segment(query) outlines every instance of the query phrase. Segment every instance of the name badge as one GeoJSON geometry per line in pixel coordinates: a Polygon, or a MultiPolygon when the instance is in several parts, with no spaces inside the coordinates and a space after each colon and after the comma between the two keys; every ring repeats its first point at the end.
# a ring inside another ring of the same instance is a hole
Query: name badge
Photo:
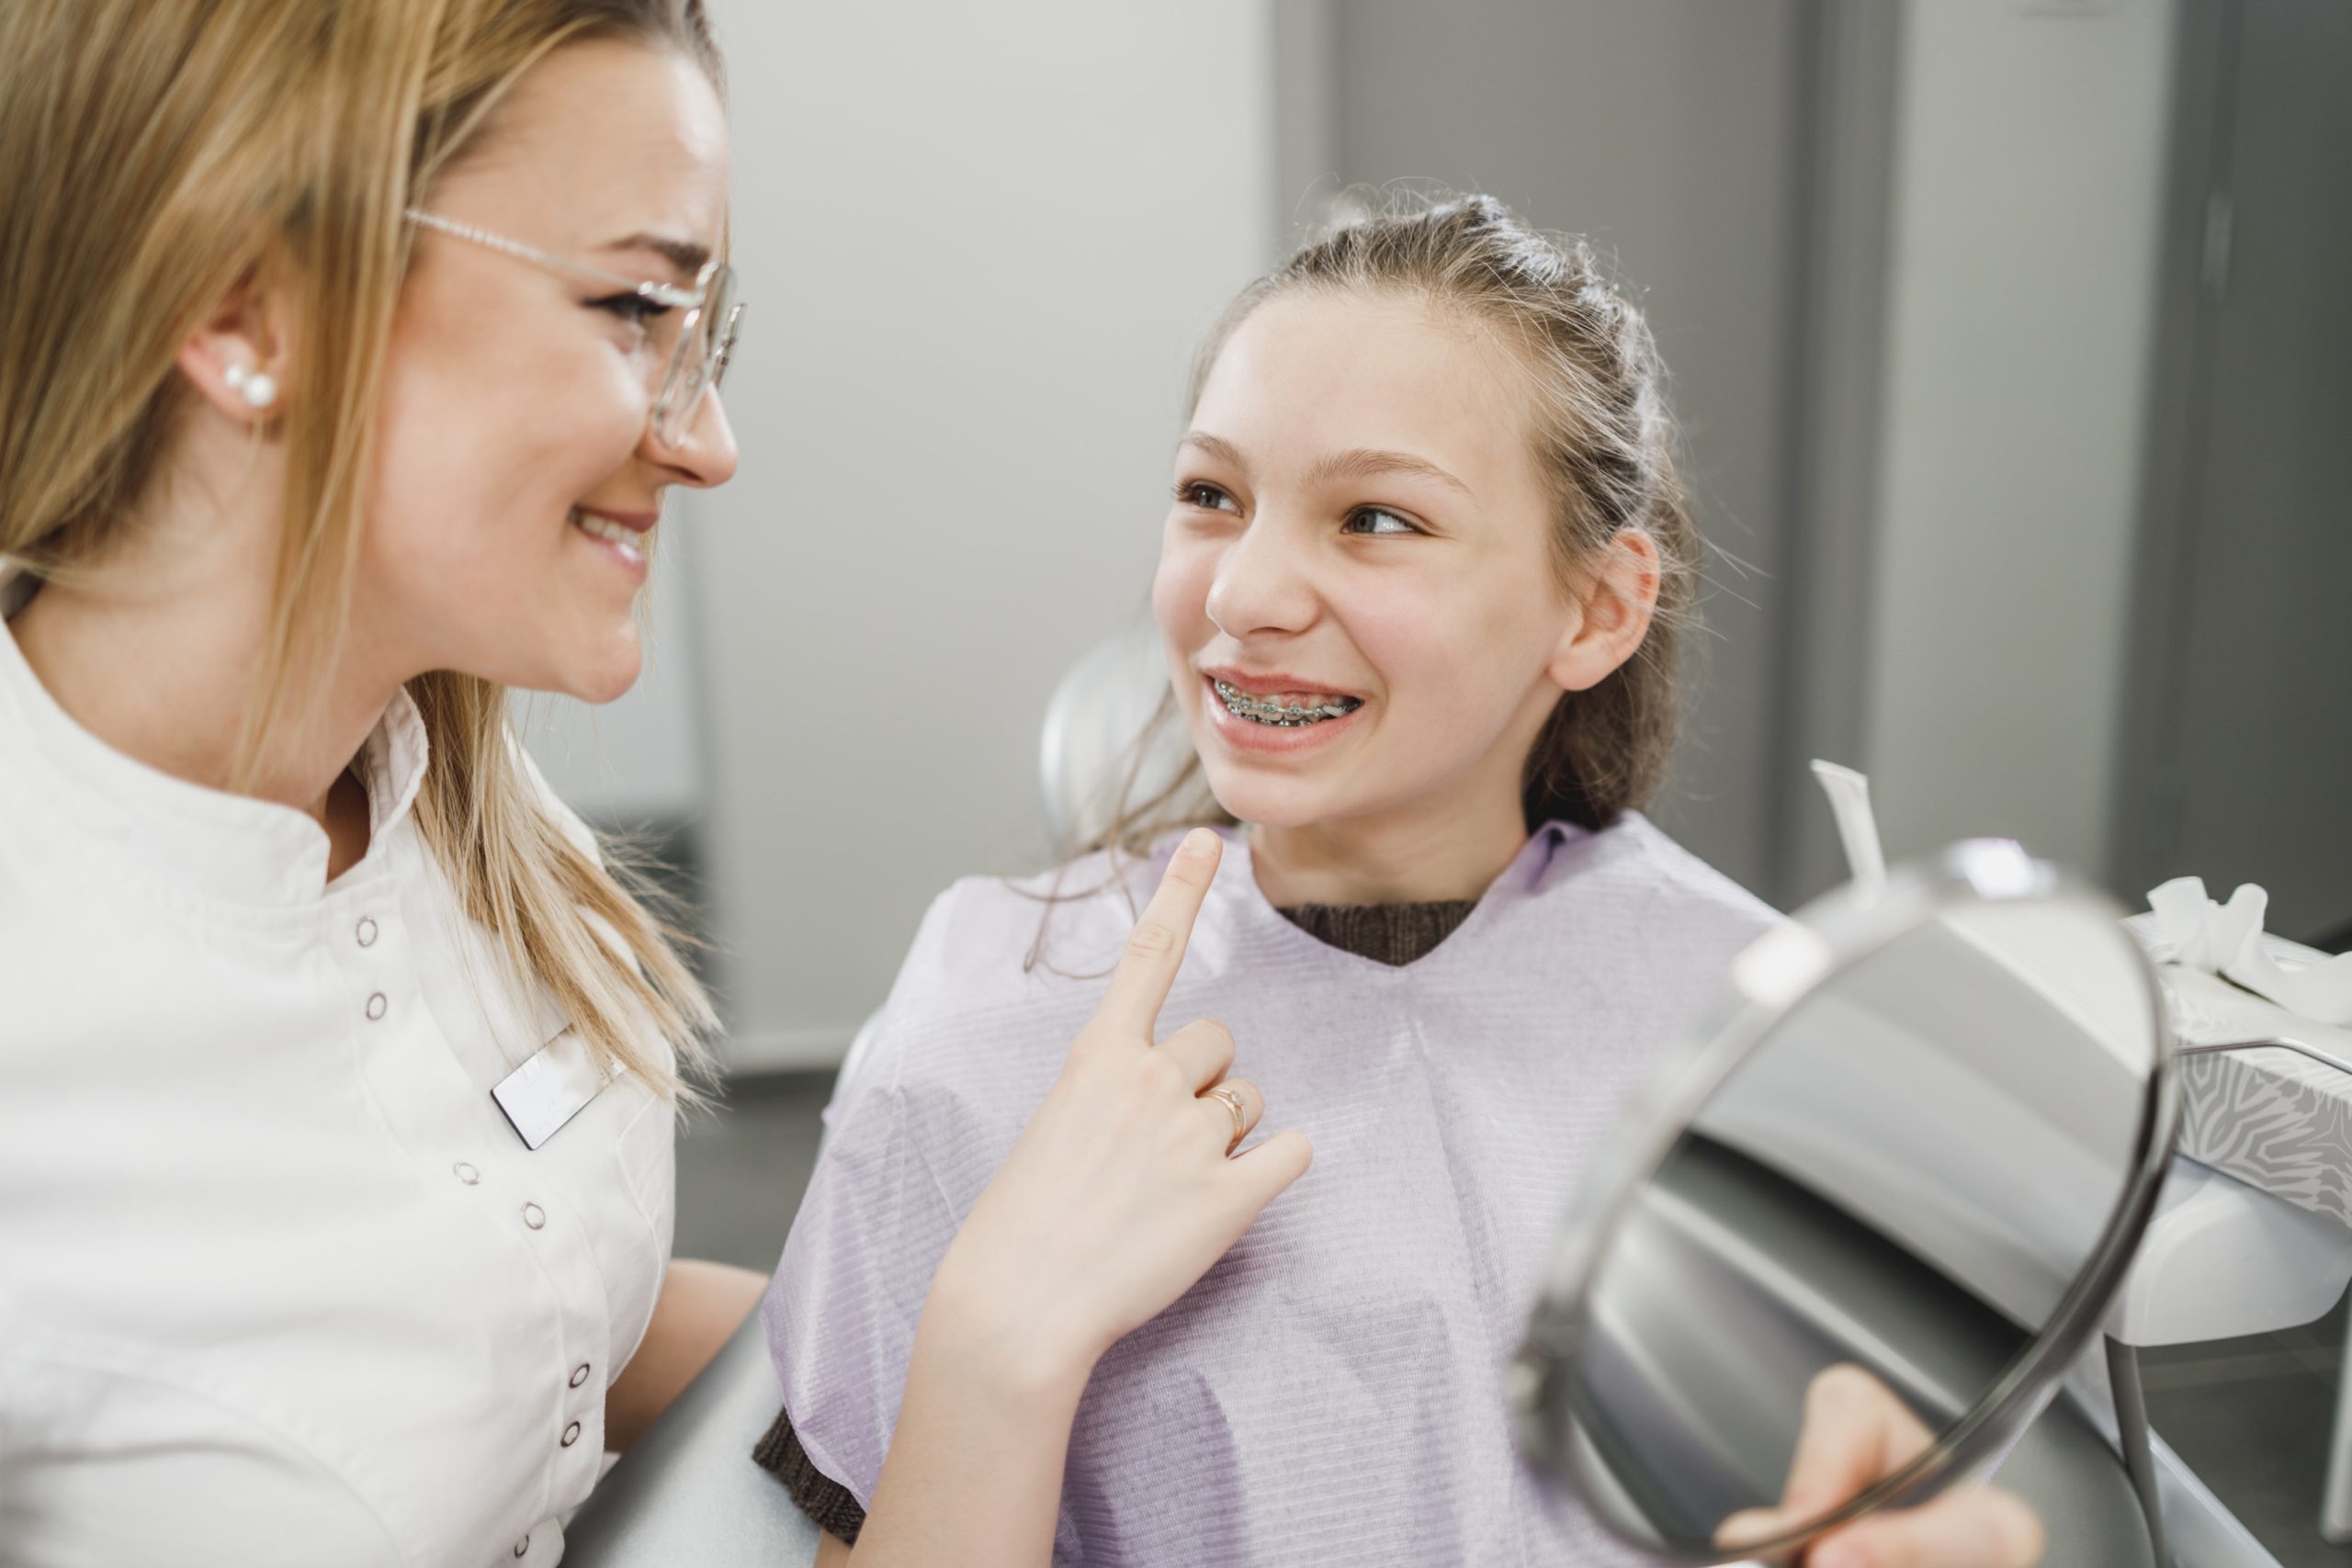
{"type": "Polygon", "coordinates": [[[594,1052],[584,1039],[568,1027],[492,1089],[492,1098],[528,1149],[537,1150],[626,1067],[594,1052]]]}

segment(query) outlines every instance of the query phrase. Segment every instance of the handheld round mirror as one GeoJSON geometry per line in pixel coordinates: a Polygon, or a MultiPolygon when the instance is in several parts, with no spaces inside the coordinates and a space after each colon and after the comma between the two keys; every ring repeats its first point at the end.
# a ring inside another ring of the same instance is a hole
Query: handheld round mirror
{"type": "Polygon", "coordinates": [[[2175,1136],[2178,1107],[2158,982],[2111,906],[2007,841],[1979,840],[1895,873],[1874,897],[1847,888],[1808,907],[1741,953],[1722,993],[1631,1111],[1568,1217],[1514,1381],[1522,1448],[1540,1469],[1576,1486],[1602,1522],[1631,1542],[1667,1559],[1704,1563],[1783,1551],[1876,1506],[1917,1503],[1999,1451],[2038,1412],[2109,1302],[2150,1213],[2175,1136]],[[1824,1488],[1799,1459],[1830,1450],[1859,1399],[1899,1402],[1908,1439],[1870,1475],[1824,1488]]]}

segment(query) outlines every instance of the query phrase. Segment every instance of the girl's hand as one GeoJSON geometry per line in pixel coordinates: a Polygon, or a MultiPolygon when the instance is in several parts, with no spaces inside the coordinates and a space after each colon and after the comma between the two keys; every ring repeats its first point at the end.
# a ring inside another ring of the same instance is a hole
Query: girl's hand
{"type": "Polygon", "coordinates": [[[954,1328],[963,1350],[984,1358],[1021,1386],[1080,1388],[1109,1346],[1169,1306],[1236,1242],[1262,1209],[1307,1168],[1312,1150],[1302,1134],[1283,1131],[1238,1158],[1235,1111],[1207,1090],[1237,1096],[1244,1135],[1264,1111],[1256,1087],[1224,1076],[1233,1062],[1234,1040],[1222,1024],[1198,1021],[1155,1046],[1155,1026],[1223,848],[1215,833],[1198,829],[1186,837],[1131,936],[1099,1010],[1073,1043],[1062,1073],[956,1235],[933,1282],[925,1330],[954,1328]]]}
{"type": "MultiPolygon", "coordinates": [[[[1769,1539],[1793,1524],[1826,1512],[1915,1460],[1932,1443],[1932,1435],[1883,1383],[1861,1367],[1838,1364],[1817,1374],[1809,1385],[1797,1448],[1779,1508],[1745,1512],[1725,1521],[1716,1539],[1726,1547],[1769,1539]]],[[[2041,1559],[2044,1539],[2039,1517],[2019,1500],[1991,1486],[1973,1484],[1951,1487],[1918,1507],[1877,1512],[1822,1536],[1799,1559],[1805,1568],[2030,1568],[2041,1559]]]]}
{"type": "MultiPolygon", "coordinates": [[[[889,1567],[952,1562],[976,1568],[1030,1568],[1050,1558],[1071,1425],[1093,1366],[1114,1342],[1168,1306],[1230,1247],[1267,1203],[1306,1170],[1311,1153],[1304,1136],[1286,1131],[1235,1159],[1236,1115],[1208,1089],[1236,1096],[1245,1134],[1263,1110],[1255,1087],[1225,1077],[1234,1043],[1221,1024],[1196,1022],[1155,1046],[1154,1029],[1222,849],[1212,832],[1188,835],[1133,934],[1099,1010],[1072,1045],[1063,1071],[948,1247],[923,1308],[890,1450],[852,1562],[889,1567]]],[[[842,1561],[835,1544],[820,1563],[842,1561]]]]}

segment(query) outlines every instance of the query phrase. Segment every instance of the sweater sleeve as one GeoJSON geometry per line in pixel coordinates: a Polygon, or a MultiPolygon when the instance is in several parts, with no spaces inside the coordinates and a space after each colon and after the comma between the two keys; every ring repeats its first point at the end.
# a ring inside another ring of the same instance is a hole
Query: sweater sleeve
{"type": "Polygon", "coordinates": [[[752,1452],[755,1462],[784,1484],[793,1503],[821,1529],[846,1543],[854,1546],[866,1514],[847,1487],[825,1475],[810,1460],[793,1429],[788,1412],[780,1408],[773,1425],[752,1452]]]}

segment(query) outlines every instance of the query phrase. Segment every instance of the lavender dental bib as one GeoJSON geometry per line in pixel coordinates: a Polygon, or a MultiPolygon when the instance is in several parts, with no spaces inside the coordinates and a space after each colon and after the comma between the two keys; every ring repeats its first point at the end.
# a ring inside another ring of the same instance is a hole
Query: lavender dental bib
{"type": "MultiPolygon", "coordinates": [[[[1635,815],[1598,834],[1555,824],[1536,834],[1456,932],[1419,962],[1394,969],[1316,942],[1267,904],[1234,833],[1160,1028],[1214,1016],[1234,1029],[1239,1074],[1264,1089],[1270,1126],[1297,1126],[1315,1143],[1314,1167],[1182,1300],[1110,1351],[1089,1383],[1073,1435],[1054,1561],[1099,1568],[1206,1564],[1602,1563],[1639,1560],[1522,1468],[1510,1445],[1500,1377],[1518,1346],[1566,1200],[1621,1102],[1741,948],[1778,917],[1635,815]]],[[[790,1420],[813,1464],[868,1506],[885,1457],[926,1285],[959,1222],[1007,1155],[1098,999],[1107,973],[1134,919],[1116,886],[1052,907],[1044,966],[1024,974],[1049,884],[969,879],[933,905],[879,1021],[870,1055],[828,1114],[832,1131],[762,1311],[790,1420]]],[[[1139,908],[1174,840],[1126,875],[1139,908]]],[[[1069,869],[1064,890],[1095,889],[1106,872],[1099,859],[1069,869]]]]}

